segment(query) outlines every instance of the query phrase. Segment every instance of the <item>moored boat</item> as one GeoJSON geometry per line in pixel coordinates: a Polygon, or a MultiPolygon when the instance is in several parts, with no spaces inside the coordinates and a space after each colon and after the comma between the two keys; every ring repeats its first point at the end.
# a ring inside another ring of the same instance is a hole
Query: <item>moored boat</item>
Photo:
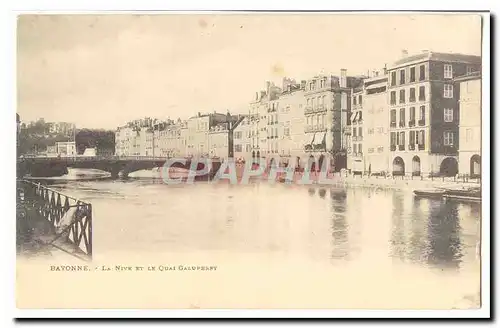
{"type": "Polygon", "coordinates": [[[416,196],[420,197],[437,198],[442,198],[445,193],[443,190],[439,189],[424,189],[420,190],[414,190],[415,197],[416,196]]]}
{"type": "Polygon", "coordinates": [[[448,189],[445,191],[443,196],[446,198],[464,200],[476,201],[480,201],[481,199],[481,189],[477,187],[473,187],[475,188],[459,189],[448,189]]]}

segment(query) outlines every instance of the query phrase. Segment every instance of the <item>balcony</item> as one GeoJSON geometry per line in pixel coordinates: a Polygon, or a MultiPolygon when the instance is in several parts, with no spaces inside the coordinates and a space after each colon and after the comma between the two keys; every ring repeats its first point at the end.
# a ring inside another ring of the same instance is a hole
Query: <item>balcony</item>
{"type": "Polygon", "coordinates": [[[391,128],[395,128],[397,126],[396,122],[390,122],[390,126],[391,128]]]}
{"type": "Polygon", "coordinates": [[[399,127],[405,127],[405,122],[404,121],[400,121],[399,123],[399,127]]]}
{"type": "Polygon", "coordinates": [[[317,107],[313,108],[313,112],[317,113],[320,112],[326,111],[326,107],[323,105],[318,105],[317,107]]]}
{"type": "Polygon", "coordinates": [[[425,150],[425,145],[421,144],[418,145],[418,150],[425,150]]]}
{"type": "Polygon", "coordinates": [[[390,145],[390,151],[395,151],[396,149],[396,145],[390,145]]]}
{"type": "Polygon", "coordinates": [[[356,136],[352,136],[352,140],[354,141],[358,141],[358,137],[356,136]]]}
{"type": "Polygon", "coordinates": [[[415,144],[409,144],[408,147],[409,150],[415,150],[415,144]]]}
{"type": "Polygon", "coordinates": [[[398,148],[399,151],[401,151],[405,150],[405,146],[403,145],[399,145],[398,148]]]}
{"type": "Polygon", "coordinates": [[[410,120],[408,126],[410,127],[414,127],[416,122],[414,119],[412,120],[410,120]]]}
{"type": "Polygon", "coordinates": [[[421,126],[425,126],[425,119],[422,119],[418,120],[418,125],[421,126]]]}
{"type": "Polygon", "coordinates": [[[313,113],[313,108],[309,106],[304,108],[306,109],[304,110],[305,114],[308,114],[313,113]]]}

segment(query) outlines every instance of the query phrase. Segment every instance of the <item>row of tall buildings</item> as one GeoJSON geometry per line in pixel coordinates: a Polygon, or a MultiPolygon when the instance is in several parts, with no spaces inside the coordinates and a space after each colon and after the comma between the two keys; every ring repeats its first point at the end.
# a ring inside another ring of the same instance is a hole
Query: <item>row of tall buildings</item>
{"type": "Polygon", "coordinates": [[[302,164],[312,159],[321,164],[327,156],[337,171],[344,168],[357,172],[408,174],[418,175],[425,173],[452,175],[459,173],[475,176],[480,175],[481,108],[481,58],[477,56],[430,52],[426,51],[412,56],[403,53],[402,58],[380,70],[361,76],[351,76],[342,68],[339,75],[320,75],[298,82],[294,79],[284,78],[280,87],[268,81],[265,89],[256,92],[246,115],[236,115],[216,113],[198,114],[188,119],[162,122],[152,119],[136,120],[116,130],[116,155],[128,156],[133,155],[180,157],[198,156],[245,159],[263,158],[286,162],[300,160],[302,164]]]}

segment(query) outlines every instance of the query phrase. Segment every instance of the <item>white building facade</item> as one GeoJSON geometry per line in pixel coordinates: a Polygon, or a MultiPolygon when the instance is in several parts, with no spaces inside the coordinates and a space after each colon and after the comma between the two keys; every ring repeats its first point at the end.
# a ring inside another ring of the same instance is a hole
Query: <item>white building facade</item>
{"type": "Polygon", "coordinates": [[[475,178],[481,177],[481,77],[480,73],[473,73],[462,77],[455,79],[457,87],[459,87],[460,93],[459,105],[460,111],[459,136],[459,173],[475,178]]]}

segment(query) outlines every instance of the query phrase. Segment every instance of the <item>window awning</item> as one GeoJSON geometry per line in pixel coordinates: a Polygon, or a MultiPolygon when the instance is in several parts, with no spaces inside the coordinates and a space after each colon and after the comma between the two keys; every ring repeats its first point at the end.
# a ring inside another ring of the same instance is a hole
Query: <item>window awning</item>
{"type": "Polygon", "coordinates": [[[308,139],[308,142],[305,144],[308,144],[312,145],[314,141],[315,137],[315,133],[311,133],[308,137],[307,135],[308,139]]]}
{"type": "Polygon", "coordinates": [[[358,120],[359,116],[360,111],[359,113],[359,111],[355,113],[354,116],[354,118],[350,121],[352,122],[356,122],[358,120]]]}
{"type": "Polygon", "coordinates": [[[315,138],[314,143],[316,145],[321,145],[325,140],[326,132],[319,132],[315,138]]]}

